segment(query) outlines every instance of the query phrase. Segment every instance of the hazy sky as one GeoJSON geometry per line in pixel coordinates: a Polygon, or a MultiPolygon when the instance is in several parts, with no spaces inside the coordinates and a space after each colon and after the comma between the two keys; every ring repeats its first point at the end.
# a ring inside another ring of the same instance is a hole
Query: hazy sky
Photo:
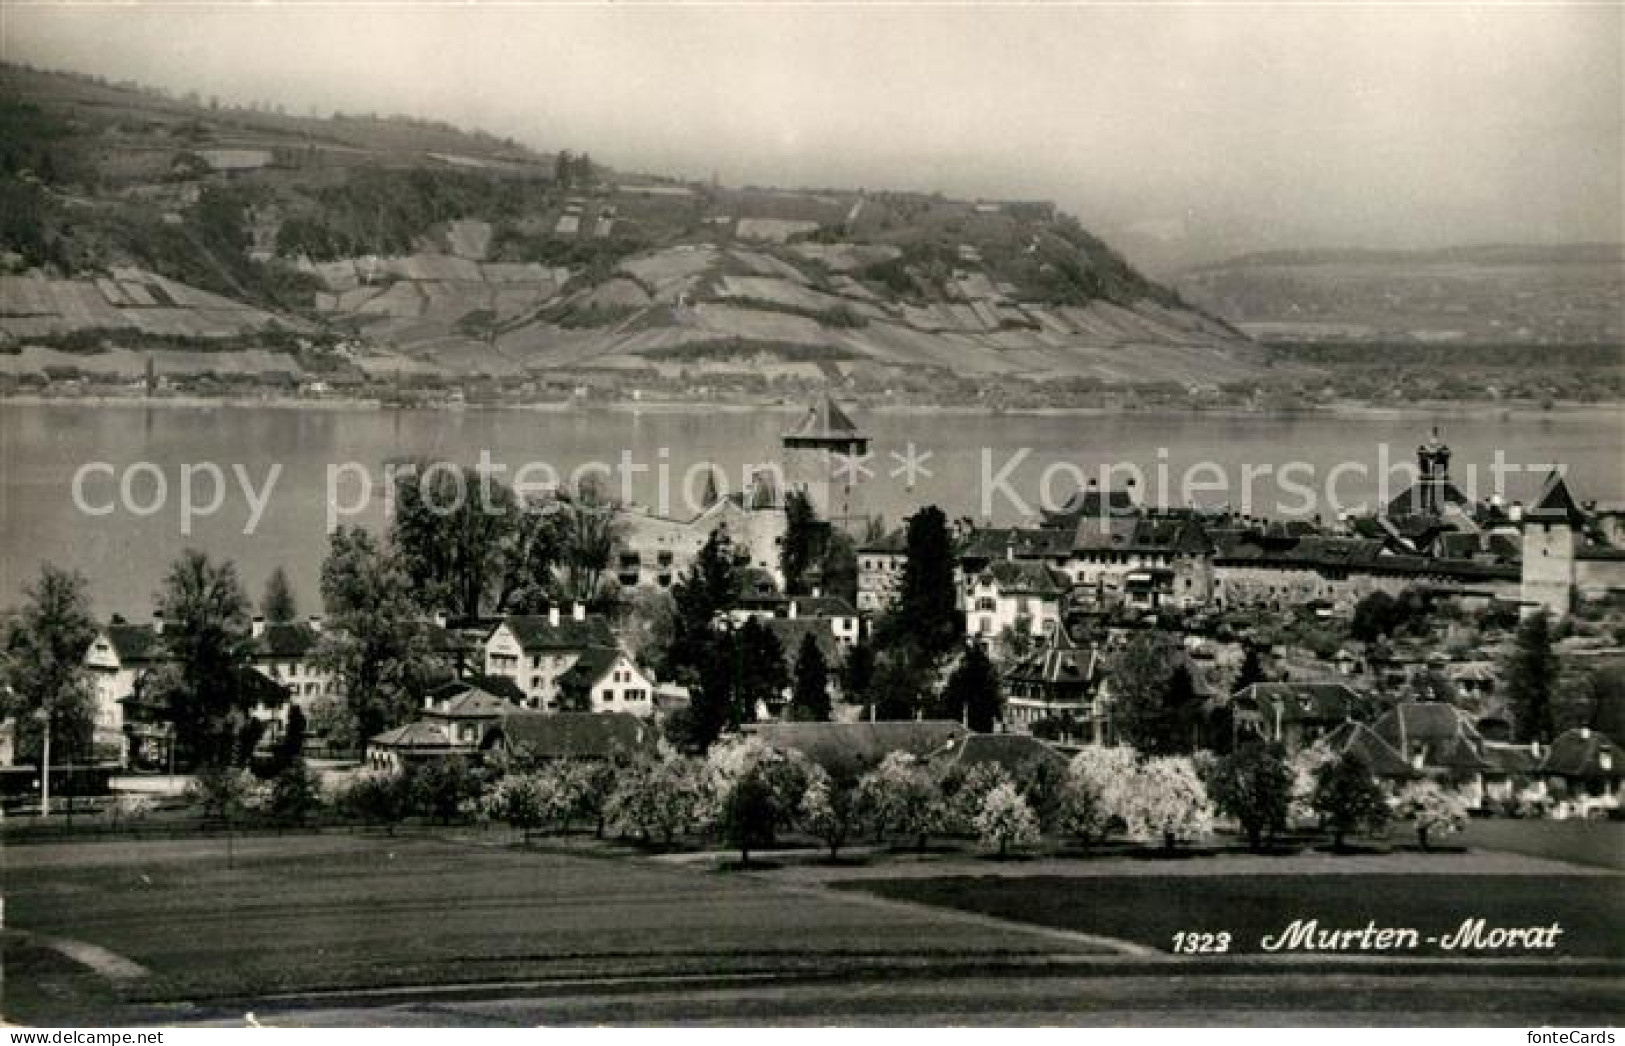
{"type": "Polygon", "coordinates": [[[275,100],[291,110],[402,112],[480,126],[546,149],[585,149],[614,166],[750,183],[940,189],[954,194],[1053,198],[1144,263],[1164,264],[1277,246],[1425,246],[1467,242],[1621,240],[1625,155],[1625,14],[1619,5],[1553,6],[973,5],[664,5],[156,4],[139,1],[113,6],[0,4],[0,50],[8,59],[133,79],[234,101],[275,100]]]}

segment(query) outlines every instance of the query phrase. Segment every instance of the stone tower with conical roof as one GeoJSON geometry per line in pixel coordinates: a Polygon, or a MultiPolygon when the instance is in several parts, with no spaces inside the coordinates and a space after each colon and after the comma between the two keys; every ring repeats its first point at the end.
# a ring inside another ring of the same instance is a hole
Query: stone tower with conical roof
{"type": "Polygon", "coordinates": [[[850,530],[862,522],[858,495],[862,479],[868,472],[868,440],[848,414],[826,393],[781,437],[781,450],[786,492],[795,491],[805,494],[819,517],[835,526],[850,530]]]}

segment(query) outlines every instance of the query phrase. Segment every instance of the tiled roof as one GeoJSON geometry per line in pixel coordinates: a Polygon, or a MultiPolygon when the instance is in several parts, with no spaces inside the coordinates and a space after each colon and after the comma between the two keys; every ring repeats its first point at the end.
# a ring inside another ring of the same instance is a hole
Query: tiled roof
{"type": "Polygon", "coordinates": [[[906,528],[899,527],[884,535],[877,540],[866,544],[859,549],[859,553],[875,553],[904,554],[907,550],[907,535],[906,528]]]}
{"type": "Polygon", "coordinates": [[[1625,763],[1619,746],[1605,735],[1593,730],[1570,729],[1554,740],[1541,768],[1543,773],[1574,777],[1595,777],[1618,778],[1625,777],[1625,763]]]}
{"type": "Polygon", "coordinates": [[[955,721],[928,721],[857,722],[855,723],[760,723],[748,729],[774,748],[798,751],[836,776],[857,776],[875,767],[891,752],[900,751],[924,758],[945,749],[948,744],[967,735],[967,729],[955,721]]]}
{"type": "Polygon", "coordinates": [[[813,596],[811,597],[793,597],[792,601],[795,605],[799,617],[857,617],[858,611],[848,601],[838,596],[813,596]]]}
{"type": "Polygon", "coordinates": [[[1017,781],[1029,778],[1039,766],[1047,766],[1053,771],[1064,772],[1068,762],[1065,756],[1039,739],[1026,735],[1005,733],[999,734],[970,733],[957,743],[952,743],[936,757],[966,769],[978,765],[991,763],[1001,766],[1017,781]]]}
{"type": "Polygon", "coordinates": [[[615,645],[613,635],[606,619],[598,615],[588,615],[578,622],[568,613],[561,615],[557,624],[551,624],[548,614],[516,615],[505,618],[504,622],[515,635],[525,650],[573,650],[596,646],[607,647],[615,645]]]}
{"type": "Polygon", "coordinates": [[[417,721],[381,733],[372,738],[368,744],[375,747],[406,751],[443,751],[452,748],[450,736],[443,725],[426,721],[417,721]]]}
{"type": "Polygon", "coordinates": [[[1066,531],[1049,528],[979,528],[972,535],[960,555],[960,559],[988,561],[1009,558],[1063,558],[1070,552],[1070,538],[1066,531]]]}
{"type": "Polygon", "coordinates": [[[1091,647],[1080,647],[1067,631],[1064,624],[1059,624],[1046,645],[1022,659],[1005,674],[1009,682],[1046,685],[1087,684],[1095,679],[1099,663],[1098,653],[1091,647]]]}
{"type": "Polygon", "coordinates": [[[1525,518],[1540,520],[1561,519],[1577,523],[1583,521],[1584,517],[1560,472],[1554,469],[1547,475],[1540,493],[1525,514],[1525,518]]]}
{"type": "Polygon", "coordinates": [[[579,758],[588,759],[606,759],[620,755],[631,756],[654,751],[658,743],[658,729],[651,721],[626,713],[591,713],[514,711],[504,718],[499,729],[510,749],[524,745],[536,758],[553,759],[579,758]]]}
{"type": "Polygon", "coordinates": [[[457,684],[458,690],[436,699],[434,707],[425,711],[426,715],[441,718],[497,718],[516,707],[509,700],[467,683],[457,684]]]}
{"type": "Polygon", "coordinates": [[[558,686],[569,691],[590,688],[607,673],[620,657],[620,651],[612,648],[598,647],[591,647],[583,650],[567,672],[558,678],[558,686]]]}
{"type": "Polygon", "coordinates": [[[981,573],[978,579],[983,582],[992,581],[1004,594],[1026,594],[1044,596],[1058,596],[1065,593],[1070,587],[1070,581],[1066,576],[1041,563],[1031,561],[1002,559],[991,562],[981,573]]]}
{"type": "Polygon", "coordinates": [[[1253,683],[1235,694],[1232,700],[1234,704],[1256,710],[1260,717],[1275,721],[1278,713],[1282,722],[1339,722],[1359,716],[1368,704],[1355,690],[1341,683],[1292,682],[1253,683]]]}
{"type": "Polygon", "coordinates": [[[1487,741],[1483,746],[1480,753],[1489,772],[1509,774],[1532,774],[1539,770],[1542,760],[1527,746],[1492,743],[1487,741]]]}
{"type": "Polygon", "coordinates": [[[296,659],[303,658],[314,648],[320,637],[319,631],[307,623],[274,622],[265,624],[264,632],[253,640],[253,649],[256,656],[269,658],[296,659]]]}
{"type": "Polygon", "coordinates": [[[1397,750],[1404,752],[1421,748],[1425,766],[1458,769],[1483,769],[1487,766],[1480,752],[1483,742],[1475,727],[1462,712],[1445,702],[1402,702],[1379,718],[1373,727],[1374,731],[1397,750]]]}
{"type": "Polygon", "coordinates": [[[155,631],[151,625],[138,625],[123,623],[109,624],[104,630],[109,641],[122,664],[168,660],[168,653],[161,634],[155,631]]]}
{"type": "Polygon", "coordinates": [[[1326,735],[1319,743],[1338,756],[1352,752],[1364,762],[1374,775],[1381,777],[1415,777],[1415,771],[1397,750],[1369,727],[1362,723],[1346,722],[1326,735]]]}

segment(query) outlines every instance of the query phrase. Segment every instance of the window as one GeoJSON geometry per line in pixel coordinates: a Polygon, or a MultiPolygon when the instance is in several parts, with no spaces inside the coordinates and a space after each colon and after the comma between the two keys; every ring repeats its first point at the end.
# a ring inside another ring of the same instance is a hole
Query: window
{"type": "Polygon", "coordinates": [[[533,689],[539,689],[542,685],[542,676],[532,676],[530,682],[530,687],[533,689]]]}
{"type": "Polygon", "coordinates": [[[602,700],[606,703],[612,703],[614,700],[614,692],[612,689],[606,688],[601,693],[602,700]]]}

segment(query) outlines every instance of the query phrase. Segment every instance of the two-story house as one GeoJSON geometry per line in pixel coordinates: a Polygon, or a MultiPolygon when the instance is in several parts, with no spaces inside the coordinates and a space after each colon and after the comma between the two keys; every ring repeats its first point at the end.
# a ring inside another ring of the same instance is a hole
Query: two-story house
{"type": "Polygon", "coordinates": [[[559,678],[559,704],[564,710],[600,713],[622,712],[644,717],[656,715],[655,681],[640,669],[626,652],[618,648],[593,647],[582,652],[568,671],[559,678]]]}
{"type": "Polygon", "coordinates": [[[1050,635],[1060,623],[1063,600],[1070,586],[1067,576],[1042,563],[1028,560],[997,560],[964,581],[964,609],[966,633],[985,642],[996,639],[1007,627],[1018,634],[1039,638],[1050,635]]]}
{"type": "Polygon", "coordinates": [[[514,681],[525,694],[527,707],[544,710],[559,710],[560,679],[587,650],[594,648],[614,648],[617,644],[607,621],[600,615],[589,615],[581,604],[575,604],[567,616],[557,607],[550,608],[547,614],[509,616],[494,626],[484,640],[484,673],[489,676],[504,676],[514,681]]]}

